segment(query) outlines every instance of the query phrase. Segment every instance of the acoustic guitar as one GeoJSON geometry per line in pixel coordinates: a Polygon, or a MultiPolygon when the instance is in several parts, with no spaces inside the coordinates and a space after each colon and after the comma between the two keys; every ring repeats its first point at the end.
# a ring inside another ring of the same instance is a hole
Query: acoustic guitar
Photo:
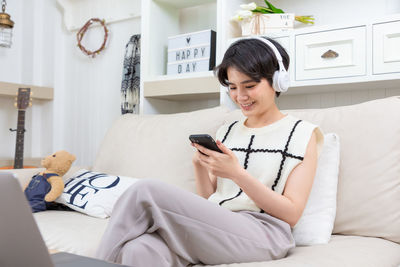
{"type": "Polygon", "coordinates": [[[18,110],[17,129],[11,129],[9,130],[16,133],[16,141],[14,161],[14,166],[10,166],[2,167],[0,169],[11,169],[34,168],[38,168],[34,166],[23,166],[24,143],[25,123],[25,112],[28,106],[32,106],[31,99],[31,92],[30,88],[19,88],[18,93],[16,100],[15,106],[18,110]]]}

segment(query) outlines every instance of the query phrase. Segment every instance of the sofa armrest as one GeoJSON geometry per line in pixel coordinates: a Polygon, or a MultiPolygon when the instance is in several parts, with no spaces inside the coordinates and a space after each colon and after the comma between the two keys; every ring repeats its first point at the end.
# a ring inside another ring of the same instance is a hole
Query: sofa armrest
{"type": "MultiPolygon", "coordinates": [[[[18,169],[0,170],[0,172],[10,172],[14,174],[17,178],[22,188],[27,184],[34,175],[45,170],[45,168],[29,168],[25,169],[18,169]]],[[[81,169],[86,169],[90,170],[92,168],[85,166],[87,167],[77,166],[72,166],[68,172],[64,175],[63,179],[64,181],[69,178],[76,172],[81,169]]]]}
{"type": "Polygon", "coordinates": [[[23,187],[30,181],[30,180],[34,175],[45,170],[44,168],[28,168],[26,169],[14,169],[4,170],[0,170],[0,172],[10,172],[14,174],[17,178],[22,188],[23,187]]]}

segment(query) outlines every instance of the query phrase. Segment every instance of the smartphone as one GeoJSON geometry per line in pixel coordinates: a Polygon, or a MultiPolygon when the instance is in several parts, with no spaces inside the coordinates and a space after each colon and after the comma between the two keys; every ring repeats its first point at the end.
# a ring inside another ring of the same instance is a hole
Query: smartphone
{"type": "MultiPolygon", "coordinates": [[[[214,140],[210,135],[206,134],[194,134],[196,135],[191,135],[189,136],[189,140],[194,143],[196,143],[209,149],[215,151],[222,153],[223,153],[219,148],[214,140]]],[[[203,154],[205,153],[199,152],[203,154]]]]}

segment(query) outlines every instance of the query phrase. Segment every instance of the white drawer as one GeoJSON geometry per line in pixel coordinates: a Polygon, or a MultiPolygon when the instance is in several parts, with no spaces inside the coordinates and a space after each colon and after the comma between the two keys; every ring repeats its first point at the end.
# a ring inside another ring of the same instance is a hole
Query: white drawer
{"type": "Polygon", "coordinates": [[[351,28],[296,35],[296,80],[305,80],[327,78],[331,78],[366,75],[366,28],[363,26],[351,28]]]}
{"type": "Polygon", "coordinates": [[[387,73],[400,72],[400,21],[394,21],[396,22],[391,22],[373,25],[373,74],[380,74],[387,73]]]}

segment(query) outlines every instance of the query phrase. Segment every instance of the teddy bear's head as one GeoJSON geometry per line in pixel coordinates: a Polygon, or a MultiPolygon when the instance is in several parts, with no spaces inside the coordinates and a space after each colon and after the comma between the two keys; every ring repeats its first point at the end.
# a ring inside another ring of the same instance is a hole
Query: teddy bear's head
{"type": "Polygon", "coordinates": [[[47,172],[51,171],[50,172],[58,174],[60,176],[64,176],[64,175],[70,168],[73,162],[75,161],[76,157],[68,152],[63,150],[60,151],[58,151],[53,154],[46,157],[41,161],[41,165],[45,168],[47,172]]]}

